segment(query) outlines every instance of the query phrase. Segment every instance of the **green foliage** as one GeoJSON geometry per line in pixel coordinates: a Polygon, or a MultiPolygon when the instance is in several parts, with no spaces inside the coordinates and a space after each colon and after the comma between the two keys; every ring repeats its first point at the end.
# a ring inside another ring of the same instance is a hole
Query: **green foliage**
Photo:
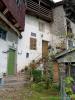
{"type": "Polygon", "coordinates": [[[67,87],[66,86],[65,91],[67,95],[72,95],[73,93],[72,88],[71,87],[67,87]]]}
{"type": "Polygon", "coordinates": [[[38,92],[42,92],[45,88],[45,83],[41,82],[37,83],[36,85],[36,83],[32,84],[31,88],[33,88],[31,89],[38,92]]]}
{"type": "Polygon", "coordinates": [[[71,85],[73,82],[74,81],[72,77],[70,76],[68,77],[66,77],[64,81],[65,81],[66,85],[71,85]]]}
{"type": "Polygon", "coordinates": [[[51,88],[54,92],[55,91],[59,92],[60,89],[58,84],[52,84],[51,88]]]}
{"type": "Polygon", "coordinates": [[[42,78],[42,72],[43,71],[34,69],[33,71],[32,69],[32,74],[34,82],[40,82],[42,78]]]}
{"type": "Polygon", "coordinates": [[[66,84],[65,90],[66,94],[70,96],[71,95],[73,94],[72,87],[74,81],[72,77],[71,76],[67,76],[69,77],[66,77],[64,81],[66,84]]]}
{"type": "Polygon", "coordinates": [[[48,89],[50,84],[52,85],[53,81],[53,63],[48,57],[46,60],[45,58],[44,66],[44,70],[43,79],[46,85],[46,87],[44,88],[48,89]]]}
{"type": "Polygon", "coordinates": [[[52,84],[53,82],[53,62],[51,61],[48,62],[49,66],[49,83],[52,84]]]}
{"type": "Polygon", "coordinates": [[[46,90],[46,86],[45,82],[40,82],[38,83],[34,83],[31,85],[31,89],[37,92],[39,92],[43,93],[45,91],[49,90],[50,93],[58,93],[59,91],[59,85],[55,84],[52,85],[52,87],[50,87],[47,89],[46,90]]]}

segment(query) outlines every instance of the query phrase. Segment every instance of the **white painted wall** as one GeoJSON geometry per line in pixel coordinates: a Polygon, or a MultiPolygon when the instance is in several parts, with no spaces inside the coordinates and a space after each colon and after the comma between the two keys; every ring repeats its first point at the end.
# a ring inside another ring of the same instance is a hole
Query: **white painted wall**
{"type": "MultiPolygon", "coordinates": [[[[9,38],[8,37],[12,38],[14,42],[16,42],[15,40],[17,39],[14,40],[13,35],[12,35],[13,33],[10,32],[7,32],[7,37],[6,37],[6,40],[4,40],[0,38],[0,73],[7,73],[8,53],[7,51],[9,50],[10,47],[12,47],[12,44],[13,42],[12,41],[9,41],[9,38]],[[9,33],[10,33],[10,36],[9,36],[9,33]],[[12,37],[10,37],[12,35],[12,37]],[[7,53],[5,53],[6,51],[7,53]]],[[[15,46],[14,49],[18,48],[15,46]]],[[[15,67],[14,65],[13,67],[15,67]]],[[[15,36],[15,35],[14,35],[15,36]]]]}
{"type": "Polygon", "coordinates": [[[3,41],[5,40],[0,39],[0,48],[1,46],[0,51],[0,72],[7,72],[7,54],[5,53],[3,53],[3,51],[7,51],[8,49],[7,42],[3,41]]]}
{"type": "Polygon", "coordinates": [[[20,70],[30,63],[32,60],[41,58],[42,54],[42,40],[49,41],[50,41],[51,37],[50,36],[50,27],[49,23],[48,23],[37,18],[29,15],[26,15],[25,20],[25,29],[23,33],[22,31],[22,36],[24,37],[20,40],[19,38],[18,45],[18,53],[17,58],[18,56],[17,61],[17,62],[18,68],[17,66],[18,72],[20,70]],[[31,32],[36,33],[37,45],[37,50],[30,50],[30,37],[32,37],[34,36],[31,36],[31,32]],[[39,29],[39,21],[41,21],[45,23],[45,32],[40,32],[39,29]],[[26,54],[28,51],[29,55],[29,58],[26,58],[26,54]],[[43,34],[43,37],[40,36],[43,34]]]}
{"type": "MultiPolygon", "coordinates": [[[[7,73],[7,67],[8,57],[8,52],[7,52],[9,49],[11,45],[12,47],[12,42],[8,41],[7,41],[0,39],[0,48],[1,46],[0,51],[0,72],[7,73]],[[6,51],[7,53],[5,53],[6,51]]],[[[14,65],[13,67],[15,67],[14,65]]]]}

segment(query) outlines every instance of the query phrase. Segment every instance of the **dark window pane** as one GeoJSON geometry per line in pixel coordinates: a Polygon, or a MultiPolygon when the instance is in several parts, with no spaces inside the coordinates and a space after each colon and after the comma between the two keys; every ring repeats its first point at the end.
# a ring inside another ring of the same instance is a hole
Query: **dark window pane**
{"type": "Polygon", "coordinates": [[[26,58],[28,58],[29,57],[29,53],[26,53],[26,58]]]}
{"type": "Polygon", "coordinates": [[[6,40],[6,33],[3,33],[2,35],[2,39],[6,40]]]}
{"type": "Polygon", "coordinates": [[[0,37],[1,39],[1,34],[3,33],[0,33],[0,37]]]}
{"type": "Polygon", "coordinates": [[[5,41],[6,39],[6,37],[7,31],[6,31],[0,27],[0,38],[4,39],[5,41]]]}
{"type": "Polygon", "coordinates": [[[69,49],[70,48],[74,47],[73,46],[73,42],[70,40],[68,40],[69,49]]]}
{"type": "Polygon", "coordinates": [[[74,79],[75,81],[75,66],[71,66],[71,75],[74,79]]]}

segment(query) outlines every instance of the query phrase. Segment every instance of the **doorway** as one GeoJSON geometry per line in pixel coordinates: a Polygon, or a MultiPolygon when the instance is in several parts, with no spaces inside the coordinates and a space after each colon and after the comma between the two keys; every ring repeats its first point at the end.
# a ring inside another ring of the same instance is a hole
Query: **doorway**
{"type": "Polygon", "coordinates": [[[43,39],[42,44],[42,57],[47,57],[48,55],[48,41],[44,41],[43,39]]]}
{"type": "Polygon", "coordinates": [[[16,51],[12,49],[9,49],[8,58],[7,71],[8,75],[13,75],[15,72],[15,56],[16,58],[15,54],[16,56],[16,51]]]}

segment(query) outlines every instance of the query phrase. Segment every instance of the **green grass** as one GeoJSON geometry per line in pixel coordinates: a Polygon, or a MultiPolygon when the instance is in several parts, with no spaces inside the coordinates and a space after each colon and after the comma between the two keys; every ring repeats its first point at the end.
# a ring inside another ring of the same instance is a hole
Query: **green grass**
{"type": "Polygon", "coordinates": [[[27,96],[26,94],[25,96],[26,88],[23,93],[25,94],[23,94],[24,98],[23,100],[60,100],[59,96],[57,95],[51,95],[51,91],[50,90],[46,90],[42,92],[37,92],[33,90],[29,89],[29,91],[27,88],[27,91],[33,92],[30,94],[29,92],[27,96]]]}
{"type": "Polygon", "coordinates": [[[15,94],[16,95],[11,97],[9,94],[7,99],[2,99],[4,100],[60,100],[59,96],[53,95],[51,95],[50,91],[49,93],[50,90],[47,91],[47,90],[43,92],[37,92],[28,88],[26,89],[27,88],[24,89],[19,92],[15,94]],[[13,98],[14,98],[15,99],[13,99],[13,98]]]}
{"type": "Polygon", "coordinates": [[[38,93],[34,92],[36,93],[32,92],[34,93],[30,96],[25,96],[23,100],[59,100],[61,99],[57,96],[47,96],[40,94],[42,93],[38,93]]]}
{"type": "Polygon", "coordinates": [[[71,97],[73,100],[75,100],[75,94],[72,94],[71,97]]]}

